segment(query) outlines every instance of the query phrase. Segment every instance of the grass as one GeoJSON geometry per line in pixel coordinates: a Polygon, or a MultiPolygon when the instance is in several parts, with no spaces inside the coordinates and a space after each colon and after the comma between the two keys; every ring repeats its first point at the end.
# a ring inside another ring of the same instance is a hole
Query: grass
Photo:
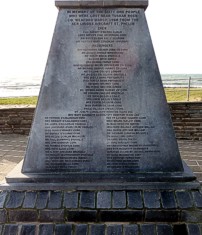
{"type": "MultiPolygon", "coordinates": [[[[187,89],[185,88],[165,88],[165,90],[166,96],[168,101],[176,101],[180,102],[184,101],[188,101],[187,98],[187,89]]],[[[190,91],[189,101],[202,101],[202,89],[200,88],[191,88],[190,91]]]]}
{"type": "MultiPolygon", "coordinates": [[[[23,97],[5,98],[0,98],[0,105],[36,105],[38,97],[34,96],[36,97],[23,97]]],[[[183,88],[165,88],[165,90],[166,96],[168,101],[176,101],[180,102],[187,101],[187,89],[183,88]]],[[[190,97],[189,101],[202,101],[202,89],[198,88],[198,89],[195,88],[190,90],[190,97]]]]}
{"type": "Polygon", "coordinates": [[[38,97],[36,96],[32,97],[20,97],[4,98],[0,98],[0,105],[36,105],[38,97]]]}

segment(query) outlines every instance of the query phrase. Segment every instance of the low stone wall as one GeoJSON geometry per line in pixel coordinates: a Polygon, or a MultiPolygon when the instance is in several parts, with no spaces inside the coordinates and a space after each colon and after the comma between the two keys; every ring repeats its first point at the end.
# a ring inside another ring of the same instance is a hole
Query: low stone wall
{"type": "MultiPolygon", "coordinates": [[[[202,102],[176,102],[174,103],[169,103],[170,108],[174,127],[176,133],[176,137],[179,139],[202,140],[202,102]]],[[[30,130],[31,125],[35,108],[33,107],[27,107],[23,108],[17,107],[19,108],[0,108],[0,134],[11,134],[13,133],[18,134],[28,135],[30,130]]]]}
{"type": "Polygon", "coordinates": [[[19,234],[34,234],[61,235],[65,234],[70,235],[129,235],[134,234],[151,235],[164,235],[168,234],[173,235],[200,235],[202,227],[202,194],[197,190],[155,191],[126,191],[121,191],[53,191],[4,191],[0,193],[0,218],[1,228],[4,235],[19,234]]]}
{"type": "Polygon", "coordinates": [[[178,102],[174,102],[176,103],[169,103],[170,108],[172,117],[173,125],[175,130],[176,136],[179,139],[198,140],[202,140],[202,102],[182,102],[184,103],[178,102]]]}
{"type": "Polygon", "coordinates": [[[31,107],[25,108],[27,107],[23,107],[21,108],[17,107],[15,108],[4,108],[0,109],[0,133],[3,134],[20,134],[27,135],[29,134],[33,118],[34,110],[35,112],[35,107],[31,107]]]}

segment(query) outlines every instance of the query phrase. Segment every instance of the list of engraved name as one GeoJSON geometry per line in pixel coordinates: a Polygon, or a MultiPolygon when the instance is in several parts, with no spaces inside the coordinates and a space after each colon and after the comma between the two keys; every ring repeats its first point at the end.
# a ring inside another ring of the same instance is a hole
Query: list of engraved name
{"type": "Polygon", "coordinates": [[[132,68],[133,64],[127,62],[127,55],[129,51],[127,33],[124,29],[125,26],[134,27],[138,23],[139,11],[130,9],[126,10],[101,10],[97,9],[89,10],[66,10],[67,24],[73,27],[79,27],[78,33],[75,39],[76,43],[76,50],[79,58],[78,62],[72,65],[79,75],[79,79],[84,83],[79,92],[85,99],[85,104],[82,110],[76,110],[64,117],[53,116],[45,118],[45,140],[46,166],[50,170],[57,165],[57,168],[62,170],[66,168],[71,171],[76,171],[92,161],[94,157],[94,153],[93,148],[88,148],[86,141],[86,133],[95,127],[89,121],[90,118],[105,118],[106,126],[106,142],[104,140],[106,153],[106,170],[114,171],[123,170],[138,169],[139,160],[143,154],[146,154],[158,152],[158,146],[151,144],[139,144],[138,137],[143,136],[147,136],[149,131],[155,127],[148,124],[146,116],[135,113],[125,108],[122,101],[122,97],[127,94],[128,90],[127,78],[129,72],[132,68]]]}

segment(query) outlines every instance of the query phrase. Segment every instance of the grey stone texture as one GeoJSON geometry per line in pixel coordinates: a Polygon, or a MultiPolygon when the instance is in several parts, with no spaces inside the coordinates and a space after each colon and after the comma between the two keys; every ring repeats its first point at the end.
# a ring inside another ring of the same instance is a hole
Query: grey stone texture
{"type": "Polygon", "coordinates": [[[72,229],[72,225],[68,224],[57,224],[55,227],[55,235],[71,235],[73,234],[72,229]]]}
{"type": "Polygon", "coordinates": [[[110,225],[108,226],[107,227],[107,235],[112,235],[110,234],[118,235],[122,235],[122,226],[120,225],[110,225]]]}
{"type": "Polygon", "coordinates": [[[78,206],[78,192],[65,192],[64,195],[64,202],[63,206],[66,208],[77,208],[78,206]]]}
{"type": "Polygon", "coordinates": [[[2,191],[1,193],[0,191],[0,208],[3,208],[4,206],[5,201],[8,193],[6,191],[2,191]]]}
{"type": "Polygon", "coordinates": [[[6,223],[7,221],[7,211],[4,209],[0,209],[0,223],[6,223]]]}
{"type": "Polygon", "coordinates": [[[84,224],[79,224],[75,226],[75,235],[87,235],[88,231],[88,226],[84,224]]]}
{"type": "Polygon", "coordinates": [[[199,223],[202,219],[202,209],[200,204],[201,192],[194,190],[172,191],[168,190],[156,191],[139,191],[129,190],[127,191],[77,191],[73,192],[61,191],[31,191],[33,192],[19,191],[16,195],[16,191],[5,192],[2,196],[8,194],[8,196],[3,204],[3,208],[0,209],[0,223],[9,223],[20,222],[25,223],[27,222],[56,223],[74,222],[87,223],[123,222],[155,223],[159,222],[164,223],[199,223]],[[28,198],[35,199],[36,205],[32,200],[28,200],[28,198]],[[186,202],[186,198],[191,199],[186,202]],[[14,195],[17,197],[13,200],[14,195]]]}
{"type": "Polygon", "coordinates": [[[135,209],[135,208],[139,209],[143,208],[143,203],[142,198],[141,191],[131,191],[127,193],[128,207],[131,208],[135,209]]]}
{"type": "Polygon", "coordinates": [[[126,192],[124,191],[113,191],[112,207],[113,208],[118,208],[116,209],[121,208],[119,209],[123,208],[126,208],[126,192]]]}
{"type": "Polygon", "coordinates": [[[94,182],[106,179],[124,180],[137,177],[138,181],[145,180],[157,181],[163,178],[174,178],[178,180],[189,175],[190,179],[195,177],[190,173],[184,174],[185,170],[182,164],[172,125],[169,109],[166,100],[144,11],[141,7],[148,5],[148,1],[135,1],[55,1],[60,8],[39,98],[38,103],[22,170],[23,173],[35,173],[35,181],[40,180],[50,181],[52,176],[54,182],[63,182],[66,178],[74,182],[94,182]],[[72,129],[76,138],[73,145],[65,136],[72,135],[70,130],[72,125],[77,126],[77,131],[72,129]],[[67,4],[85,4],[88,8],[68,9],[67,4]],[[122,131],[130,147],[124,150],[124,142],[120,135],[122,131]],[[89,8],[93,4],[101,4],[103,8],[89,8]],[[95,58],[103,56],[104,50],[106,55],[101,61],[95,58]],[[105,22],[104,28],[98,23],[97,16],[100,22],[105,22]],[[113,103],[109,98],[102,99],[103,95],[112,97],[113,103]],[[116,8],[117,4],[123,5],[120,15],[120,8],[116,8]],[[91,74],[97,74],[96,83],[91,74]],[[107,8],[108,4],[114,5],[113,9],[107,8]],[[98,34],[102,34],[105,39],[99,38],[98,34]],[[119,143],[113,142],[112,135],[119,143]],[[53,172],[65,174],[49,174],[53,172]],[[164,172],[172,172],[172,174],[164,174],[164,172]],[[151,173],[151,177],[143,173],[151,173]],[[94,92],[98,91],[95,98],[94,92]],[[113,83],[115,78],[117,85],[113,83]],[[120,124],[124,118],[124,124],[120,124]],[[109,32],[114,32],[112,36],[109,32]],[[62,137],[57,137],[59,133],[62,137]],[[166,144],[162,144],[162,139],[166,144]],[[118,173],[122,173],[121,178],[118,173]]]}
{"type": "MultiPolygon", "coordinates": [[[[173,125],[177,139],[185,140],[202,140],[202,131],[200,127],[202,119],[202,114],[200,111],[202,108],[202,102],[168,102],[170,109],[173,125]]],[[[35,109],[35,107],[31,107],[27,108],[27,106],[22,108],[16,107],[17,108],[9,107],[11,108],[0,107],[1,116],[0,119],[0,134],[4,134],[4,138],[8,134],[14,134],[29,135],[35,109]],[[9,120],[13,120],[14,116],[20,116],[21,121],[20,124],[14,125],[8,124],[9,120]],[[28,125],[23,124],[23,120],[26,120],[29,119],[30,124],[28,125]]],[[[192,147],[194,148],[186,149],[186,151],[190,151],[195,152],[196,148],[192,147]]],[[[193,152],[188,158],[193,157],[193,152]]]]}
{"type": "Polygon", "coordinates": [[[178,206],[181,208],[192,208],[193,206],[193,201],[191,193],[186,191],[177,191],[176,193],[176,197],[178,202],[178,206]]]}
{"type": "Polygon", "coordinates": [[[36,225],[30,225],[26,224],[28,225],[22,225],[21,231],[20,235],[35,235],[36,233],[36,225]]]}
{"type": "Polygon", "coordinates": [[[24,194],[23,192],[11,191],[8,196],[8,198],[6,206],[8,208],[17,208],[22,206],[22,203],[24,198],[24,194]]]}
{"type": "Polygon", "coordinates": [[[17,210],[19,211],[13,210],[9,210],[8,215],[9,213],[9,218],[10,222],[30,222],[37,221],[38,219],[38,214],[36,210],[27,210],[21,209],[23,210],[17,210]]]}
{"type": "Polygon", "coordinates": [[[99,235],[105,235],[105,225],[103,224],[99,224],[95,225],[92,225],[91,228],[91,233],[89,234],[94,235],[96,235],[94,234],[99,235]]]}
{"type": "Polygon", "coordinates": [[[177,223],[172,224],[166,223],[141,223],[135,224],[115,223],[104,223],[100,224],[84,223],[80,224],[80,223],[57,224],[59,223],[35,224],[24,223],[22,224],[12,224],[0,225],[0,229],[1,235],[107,235],[153,235],[200,235],[202,231],[201,228],[202,224],[193,224],[177,223]]]}
{"type": "Polygon", "coordinates": [[[85,191],[81,193],[80,196],[80,207],[83,208],[91,208],[91,209],[95,208],[95,193],[93,192],[85,192],[85,191]]]}
{"type": "Polygon", "coordinates": [[[155,226],[150,224],[145,224],[141,226],[142,235],[155,235],[155,226]]]}
{"type": "Polygon", "coordinates": [[[51,192],[50,197],[48,204],[48,208],[56,209],[61,207],[62,197],[62,193],[60,192],[51,192]]]}
{"type": "Polygon", "coordinates": [[[167,209],[171,209],[176,208],[176,205],[174,192],[164,191],[166,192],[161,192],[161,194],[162,204],[163,208],[167,209]]]}
{"type": "Polygon", "coordinates": [[[64,210],[60,209],[56,209],[58,210],[41,210],[39,213],[39,221],[42,222],[63,222],[65,221],[64,210]]]}
{"type": "Polygon", "coordinates": [[[138,225],[134,224],[135,225],[125,225],[124,227],[124,231],[126,235],[138,235],[139,233],[138,225]]]}
{"type": "Polygon", "coordinates": [[[4,225],[3,233],[1,234],[6,235],[10,234],[14,235],[18,235],[18,225],[14,224],[8,224],[4,225]]]}
{"type": "Polygon", "coordinates": [[[202,194],[198,191],[196,191],[192,193],[193,195],[194,200],[196,207],[202,208],[202,194]]]}
{"type": "Polygon", "coordinates": [[[160,208],[160,200],[159,191],[145,191],[144,194],[144,204],[146,208],[160,208]]]}
{"type": "Polygon", "coordinates": [[[26,192],[25,197],[23,204],[23,208],[34,208],[36,203],[37,193],[35,192],[26,192]]]}
{"type": "Polygon", "coordinates": [[[173,232],[172,226],[170,225],[164,224],[160,224],[162,225],[157,225],[157,234],[160,235],[174,235],[173,232]]]}
{"type": "Polygon", "coordinates": [[[52,234],[54,233],[54,225],[52,224],[40,224],[39,227],[39,235],[43,235],[52,234]]]}
{"type": "Polygon", "coordinates": [[[36,203],[36,208],[38,209],[42,209],[46,208],[48,200],[49,194],[49,192],[47,191],[39,191],[36,203]]]}
{"type": "Polygon", "coordinates": [[[97,208],[109,208],[107,209],[111,208],[111,201],[112,195],[110,191],[101,191],[97,193],[97,208]]]}

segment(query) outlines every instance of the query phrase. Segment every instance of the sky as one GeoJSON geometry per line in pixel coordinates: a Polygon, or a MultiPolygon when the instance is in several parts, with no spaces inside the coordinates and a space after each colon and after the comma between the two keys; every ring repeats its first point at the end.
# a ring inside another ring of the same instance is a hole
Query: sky
{"type": "MultiPolygon", "coordinates": [[[[0,79],[11,77],[27,77],[42,76],[44,72],[45,67],[58,11],[54,4],[53,0],[11,0],[7,1],[1,1],[0,7],[0,79]]],[[[161,74],[171,73],[196,74],[202,74],[202,16],[201,12],[202,6],[202,0],[150,0],[148,9],[146,10],[146,14],[159,66],[161,74]]]]}

